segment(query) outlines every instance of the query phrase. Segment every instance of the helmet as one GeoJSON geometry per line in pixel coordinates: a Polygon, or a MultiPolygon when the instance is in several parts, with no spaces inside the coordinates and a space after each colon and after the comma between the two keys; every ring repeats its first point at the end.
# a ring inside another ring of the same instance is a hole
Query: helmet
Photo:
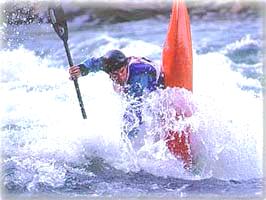
{"type": "Polygon", "coordinates": [[[109,50],[103,57],[102,55],[103,66],[103,70],[108,73],[110,73],[119,69],[123,67],[127,62],[127,58],[121,51],[117,50],[109,50]]]}

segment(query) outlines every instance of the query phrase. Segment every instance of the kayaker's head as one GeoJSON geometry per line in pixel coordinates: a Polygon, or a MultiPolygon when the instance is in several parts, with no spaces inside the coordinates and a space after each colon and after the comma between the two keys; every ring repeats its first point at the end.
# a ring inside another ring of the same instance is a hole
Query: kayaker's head
{"type": "Polygon", "coordinates": [[[103,67],[105,72],[107,72],[114,81],[119,84],[122,85],[126,82],[128,70],[127,67],[127,63],[128,59],[125,55],[125,54],[118,50],[109,50],[103,57],[102,55],[102,59],[104,67],[103,67]]]}

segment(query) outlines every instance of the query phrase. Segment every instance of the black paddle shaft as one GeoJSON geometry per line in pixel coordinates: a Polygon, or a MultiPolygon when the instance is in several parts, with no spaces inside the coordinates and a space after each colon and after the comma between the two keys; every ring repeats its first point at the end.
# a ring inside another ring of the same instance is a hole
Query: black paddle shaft
{"type": "MultiPolygon", "coordinates": [[[[68,30],[67,23],[66,21],[64,12],[62,7],[61,6],[57,6],[54,8],[49,8],[48,11],[49,16],[54,29],[57,34],[63,41],[64,45],[68,60],[69,66],[73,66],[74,65],[73,62],[70,52],[68,44],[68,30]]],[[[85,111],[79,86],[77,79],[74,79],[74,83],[76,91],[80,106],[83,118],[83,119],[87,119],[87,116],[85,111]]]]}

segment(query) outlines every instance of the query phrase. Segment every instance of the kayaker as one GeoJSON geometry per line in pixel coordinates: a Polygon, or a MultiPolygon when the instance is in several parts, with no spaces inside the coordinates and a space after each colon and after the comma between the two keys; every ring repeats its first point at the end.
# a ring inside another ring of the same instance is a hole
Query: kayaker
{"type": "MultiPolygon", "coordinates": [[[[142,123],[141,114],[141,106],[137,105],[141,100],[144,93],[149,93],[153,91],[157,88],[164,88],[163,79],[163,75],[158,65],[146,58],[142,57],[126,57],[122,51],[114,49],[116,50],[111,50],[101,57],[97,58],[93,57],[87,59],[79,65],[73,66],[69,68],[70,79],[75,79],[93,72],[96,72],[101,70],[109,74],[110,78],[113,80],[116,90],[122,91],[137,100],[133,110],[129,107],[130,112],[134,112],[138,118],[140,124],[142,123]]],[[[130,131],[129,136],[136,136],[138,131],[135,129],[130,131]]],[[[129,121],[131,120],[129,116],[125,115],[125,118],[129,121]]]]}
{"type": "Polygon", "coordinates": [[[155,90],[157,88],[163,86],[163,77],[161,72],[158,66],[153,62],[146,58],[142,57],[136,57],[132,56],[127,58],[122,51],[118,50],[111,50],[101,57],[97,58],[93,57],[87,59],[79,65],[70,67],[69,69],[70,79],[74,79],[81,76],[85,76],[92,72],[96,72],[101,70],[107,72],[116,85],[117,84],[123,87],[123,91],[128,94],[135,98],[142,96],[144,91],[150,92],[155,90]]]}

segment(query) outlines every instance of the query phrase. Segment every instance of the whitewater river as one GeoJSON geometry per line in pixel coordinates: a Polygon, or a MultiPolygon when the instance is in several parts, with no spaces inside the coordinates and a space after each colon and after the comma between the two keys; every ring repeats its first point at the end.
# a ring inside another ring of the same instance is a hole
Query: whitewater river
{"type": "MultiPolygon", "coordinates": [[[[163,140],[153,140],[158,124],[152,117],[151,111],[164,113],[164,107],[159,104],[171,97],[172,90],[159,91],[143,101],[147,111],[144,116],[147,126],[141,137],[140,146],[136,148],[132,147],[128,139],[121,134],[123,127],[123,114],[129,102],[114,91],[111,81],[105,73],[101,72],[78,79],[88,119],[83,121],[73,83],[68,78],[67,61],[62,42],[48,24],[37,24],[14,26],[2,25],[2,29],[6,32],[2,41],[2,47],[0,51],[0,109],[2,152],[2,172],[3,196],[24,198],[38,196],[54,195],[58,197],[111,197],[115,198],[138,197],[162,197],[166,199],[181,197],[248,197],[261,197],[263,193],[263,158],[262,153],[263,141],[262,60],[263,18],[246,14],[240,18],[218,19],[207,18],[203,20],[192,19],[191,23],[193,43],[194,69],[194,85],[193,94],[183,90],[179,90],[196,108],[194,115],[186,121],[193,128],[193,136],[200,144],[196,148],[200,157],[199,171],[192,173],[183,169],[181,162],[172,156],[166,148],[163,140]]],[[[169,17],[159,16],[150,19],[105,25],[92,25],[84,23],[81,17],[69,23],[69,44],[74,63],[78,63],[90,56],[99,56],[108,50],[115,48],[122,49],[126,55],[147,56],[159,64],[168,23],[169,17]]]]}

